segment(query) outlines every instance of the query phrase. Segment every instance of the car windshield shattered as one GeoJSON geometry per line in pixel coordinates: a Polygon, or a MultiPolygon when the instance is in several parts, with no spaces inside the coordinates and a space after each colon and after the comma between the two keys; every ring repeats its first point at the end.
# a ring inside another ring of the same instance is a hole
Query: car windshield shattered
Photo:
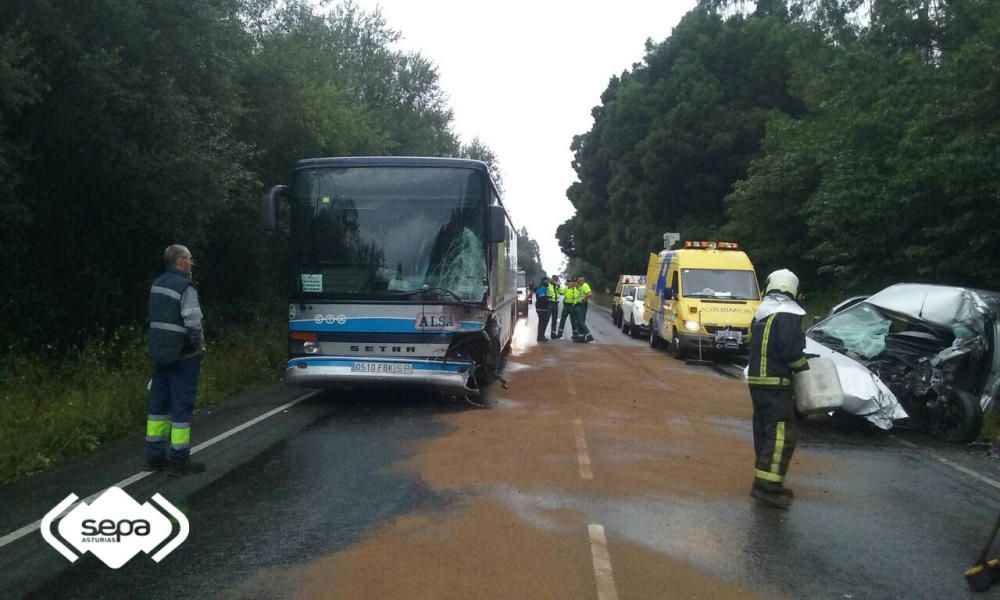
{"type": "Polygon", "coordinates": [[[1000,353],[996,350],[1000,336],[1000,294],[964,288],[916,284],[896,284],[863,301],[834,314],[808,330],[806,351],[834,359],[845,395],[844,410],[867,418],[878,426],[888,430],[894,421],[908,416],[919,426],[938,438],[950,441],[969,441],[979,435],[984,413],[991,407],[1000,389],[1000,353]]]}
{"type": "Polygon", "coordinates": [[[760,300],[756,279],[752,271],[715,269],[681,269],[681,283],[684,297],[728,298],[746,300],[760,300]]]}

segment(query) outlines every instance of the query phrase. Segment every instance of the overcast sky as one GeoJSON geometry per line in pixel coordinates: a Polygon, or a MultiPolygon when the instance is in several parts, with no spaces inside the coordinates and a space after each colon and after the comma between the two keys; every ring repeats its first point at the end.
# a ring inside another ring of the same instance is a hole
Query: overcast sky
{"type": "Polygon", "coordinates": [[[547,272],[557,272],[564,258],[555,239],[555,228],[573,215],[574,209],[565,196],[566,189],[576,180],[569,148],[573,136],[588,131],[592,125],[591,109],[597,105],[610,77],[641,61],[647,37],[659,42],[668,37],[682,16],[694,6],[695,0],[625,0],[596,2],[589,0],[513,0],[486,2],[471,0],[355,0],[367,12],[380,7],[389,26],[402,33],[401,49],[418,51],[438,66],[441,86],[448,96],[455,115],[454,128],[465,144],[477,136],[497,154],[505,186],[504,202],[518,228],[525,225],[541,247],[542,263],[547,272]]]}

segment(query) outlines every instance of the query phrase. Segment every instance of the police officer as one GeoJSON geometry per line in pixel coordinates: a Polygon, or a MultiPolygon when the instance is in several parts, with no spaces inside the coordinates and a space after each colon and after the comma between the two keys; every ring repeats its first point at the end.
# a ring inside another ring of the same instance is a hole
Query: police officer
{"type": "Polygon", "coordinates": [[[805,339],[801,326],[801,317],[806,313],[795,301],[799,283],[797,276],[786,268],[772,273],[767,278],[765,296],[752,322],[748,371],[748,383],[753,406],[753,431],[756,456],[755,473],[751,496],[765,504],[780,508],[788,508],[793,497],[792,491],[784,486],[784,480],[797,440],[794,401],[791,378],[793,373],[808,369],[807,359],[804,353],[805,339]]]}
{"type": "Polygon", "coordinates": [[[550,315],[551,297],[551,288],[548,277],[543,277],[540,284],[534,291],[536,312],[538,316],[538,327],[536,339],[539,342],[547,342],[548,338],[545,337],[545,333],[548,323],[550,315]]]}
{"type": "Polygon", "coordinates": [[[574,341],[592,342],[594,338],[586,324],[586,318],[588,309],[589,301],[592,296],[592,292],[591,288],[583,276],[577,276],[577,286],[578,292],[575,312],[577,320],[577,324],[574,329],[579,339],[574,341]]]}
{"type": "Polygon", "coordinates": [[[559,313],[559,302],[560,288],[558,276],[554,275],[550,278],[548,289],[550,301],[549,305],[550,311],[550,319],[551,323],[550,338],[554,340],[557,336],[559,313]]]}
{"type": "Polygon", "coordinates": [[[166,467],[168,474],[174,476],[205,471],[205,464],[190,461],[190,427],[205,344],[201,311],[196,290],[191,278],[194,260],[188,247],[174,244],[164,251],[165,271],[151,285],[148,308],[149,355],[154,364],[148,407],[145,470],[156,471],[166,467]]]}
{"type": "Polygon", "coordinates": [[[562,313],[560,319],[558,332],[556,338],[562,338],[566,321],[569,318],[572,331],[572,336],[576,338],[576,320],[573,316],[577,294],[576,283],[574,279],[568,278],[566,284],[561,290],[564,296],[562,313]]]}

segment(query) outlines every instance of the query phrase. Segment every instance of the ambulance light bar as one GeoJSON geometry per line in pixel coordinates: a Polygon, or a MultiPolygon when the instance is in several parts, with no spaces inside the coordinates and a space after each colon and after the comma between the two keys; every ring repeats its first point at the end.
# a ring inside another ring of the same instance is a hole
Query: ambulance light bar
{"type": "Polygon", "coordinates": [[[716,242],[704,241],[685,241],[683,246],[687,249],[706,249],[713,250],[717,249],[726,250],[738,250],[739,246],[737,242],[721,241],[716,242]]]}

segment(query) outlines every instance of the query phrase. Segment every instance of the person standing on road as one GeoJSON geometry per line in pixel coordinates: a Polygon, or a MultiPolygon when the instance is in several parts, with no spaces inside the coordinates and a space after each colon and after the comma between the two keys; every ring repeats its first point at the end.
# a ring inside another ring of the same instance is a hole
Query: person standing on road
{"type": "Polygon", "coordinates": [[[550,334],[550,339],[555,339],[557,335],[559,312],[559,299],[560,289],[558,276],[554,275],[550,278],[548,287],[550,303],[549,302],[551,327],[550,334]]]}
{"type": "Polygon", "coordinates": [[[589,300],[592,296],[592,292],[591,288],[583,276],[577,276],[577,287],[578,291],[575,312],[579,324],[574,328],[582,342],[592,342],[594,338],[586,324],[586,319],[589,300]]]}
{"type": "Polygon", "coordinates": [[[166,468],[169,475],[174,476],[205,471],[205,464],[190,461],[190,429],[202,359],[206,348],[202,322],[202,315],[195,286],[191,279],[194,261],[191,253],[187,247],[175,244],[164,250],[165,272],[156,279],[151,286],[148,307],[149,355],[154,365],[148,405],[145,470],[156,471],[166,468]]]}
{"type": "Polygon", "coordinates": [[[801,318],[806,312],[795,302],[799,281],[796,275],[787,269],[772,272],[767,279],[765,296],[755,316],[751,326],[748,372],[748,384],[753,406],[753,432],[756,457],[754,480],[750,496],[766,504],[780,508],[789,508],[793,495],[792,491],[784,486],[784,481],[797,440],[794,399],[791,384],[791,374],[808,369],[807,358],[804,353],[805,339],[801,326],[801,318]]]}
{"type": "Polygon", "coordinates": [[[558,332],[556,338],[562,338],[567,319],[569,319],[572,332],[572,337],[576,338],[576,320],[573,316],[575,308],[575,300],[577,291],[575,279],[567,278],[566,286],[562,289],[564,296],[562,313],[560,319],[558,332]]]}
{"type": "Polygon", "coordinates": [[[547,342],[548,338],[545,337],[545,333],[548,323],[550,315],[551,297],[550,293],[551,287],[547,277],[543,277],[540,284],[534,291],[536,312],[538,316],[538,327],[536,339],[539,342],[547,342]]]}

